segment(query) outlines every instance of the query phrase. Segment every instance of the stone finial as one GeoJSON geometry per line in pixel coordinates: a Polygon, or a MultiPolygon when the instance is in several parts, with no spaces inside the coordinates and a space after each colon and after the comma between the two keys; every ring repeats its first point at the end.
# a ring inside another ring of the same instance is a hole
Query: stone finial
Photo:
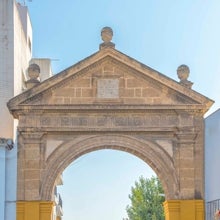
{"type": "Polygon", "coordinates": [[[104,27],[101,31],[101,37],[104,42],[107,43],[111,41],[113,36],[113,30],[109,27],[104,27]]]}
{"type": "Polygon", "coordinates": [[[103,41],[102,45],[101,43],[100,45],[100,49],[107,48],[105,47],[110,47],[114,48],[115,46],[115,44],[111,42],[113,35],[113,30],[109,27],[104,27],[103,29],[102,27],[101,33],[101,37],[103,41]]]}
{"type": "Polygon", "coordinates": [[[180,80],[180,84],[188,88],[191,88],[193,84],[192,82],[188,81],[188,77],[189,77],[190,70],[188,66],[183,64],[184,65],[180,65],[177,69],[177,73],[178,77],[180,80]]]}
{"type": "Polygon", "coordinates": [[[36,85],[40,83],[39,77],[40,73],[40,68],[37,64],[33,63],[34,64],[30,64],[27,71],[28,71],[29,80],[26,81],[26,85],[28,89],[31,88],[36,85]]]}

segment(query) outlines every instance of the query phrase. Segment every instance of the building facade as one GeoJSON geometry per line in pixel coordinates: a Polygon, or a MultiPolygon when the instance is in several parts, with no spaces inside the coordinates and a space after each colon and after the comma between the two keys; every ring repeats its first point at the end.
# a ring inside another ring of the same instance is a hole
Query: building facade
{"type": "Polygon", "coordinates": [[[13,119],[8,111],[6,103],[12,97],[22,92],[24,88],[25,74],[32,52],[32,29],[27,7],[21,5],[12,0],[1,0],[0,3],[0,48],[0,107],[0,139],[1,137],[0,146],[0,195],[0,219],[7,220],[16,219],[16,193],[17,171],[17,159],[16,134],[17,120],[13,119]]]}
{"type": "Polygon", "coordinates": [[[219,157],[220,155],[220,144],[219,146],[220,140],[220,109],[219,109],[213,113],[206,118],[205,121],[205,187],[206,209],[206,219],[208,220],[212,220],[215,212],[217,211],[215,210],[220,210],[220,177],[219,173],[220,161],[219,157]]]}
{"type": "MultiPolygon", "coordinates": [[[[52,75],[50,59],[32,59],[32,27],[27,7],[13,0],[1,0],[0,5],[0,80],[0,158],[0,220],[15,220],[16,218],[17,171],[17,120],[12,117],[8,110],[7,105],[8,100],[24,91],[26,88],[26,82],[28,78],[27,71],[29,64],[36,63],[41,67],[42,73],[41,82],[52,75]]],[[[56,219],[56,212],[54,212],[54,219],[56,219]]],[[[57,199],[53,198],[56,204],[57,199]]]]}

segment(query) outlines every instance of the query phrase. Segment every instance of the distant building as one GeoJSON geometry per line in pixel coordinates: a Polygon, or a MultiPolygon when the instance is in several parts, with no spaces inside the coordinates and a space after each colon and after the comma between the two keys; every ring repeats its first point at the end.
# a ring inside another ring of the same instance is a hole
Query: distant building
{"type": "Polygon", "coordinates": [[[57,186],[63,185],[62,175],[59,175],[57,179],[55,185],[56,185],[54,191],[54,200],[55,204],[53,210],[53,215],[52,220],[61,220],[63,215],[62,203],[62,199],[60,194],[58,193],[57,186]]]}
{"type": "Polygon", "coordinates": [[[7,105],[8,100],[17,95],[26,89],[27,74],[26,74],[29,63],[35,63],[39,65],[42,70],[42,80],[44,80],[52,75],[50,59],[32,59],[32,27],[27,7],[22,5],[14,0],[1,0],[0,3],[0,76],[0,154],[0,220],[16,220],[16,206],[17,156],[17,148],[16,144],[17,130],[17,120],[14,120],[8,110],[7,105]]]}
{"type": "Polygon", "coordinates": [[[212,220],[215,213],[217,209],[220,209],[220,177],[219,173],[220,163],[220,109],[219,109],[213,113],[206,118],[205,121],[205,197],[207,205],[206,206],[206,220],[212,220]]]}

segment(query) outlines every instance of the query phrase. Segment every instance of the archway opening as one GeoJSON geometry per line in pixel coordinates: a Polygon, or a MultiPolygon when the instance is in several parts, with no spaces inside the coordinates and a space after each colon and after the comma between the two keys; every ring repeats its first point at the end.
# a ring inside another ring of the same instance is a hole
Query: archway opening
{"type": "Polygon", "coordinates": [[[129,153],[117,150],[104,149],[95,151],[83,155],[74,161],[67,167],[63,173],[64,186],[58,188],[63,200],[64,220],[76,219],[80,220],[87,219],[95,220],[108,219],[127,219],[126,207],[131,204],[128,196],[131,192],[131,188],[141,175],[146,178],[151,178],[152,176],[156,176],[155,172],[141,159],[129,153]]]}

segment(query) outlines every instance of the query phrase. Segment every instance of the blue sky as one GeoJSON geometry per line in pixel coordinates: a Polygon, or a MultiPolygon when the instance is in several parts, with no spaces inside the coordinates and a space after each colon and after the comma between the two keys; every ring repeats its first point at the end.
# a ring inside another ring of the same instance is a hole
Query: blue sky
{"type": "MultiPolygon", "coordinates": [[[[33,27],[33,57],[51,58],[55,74],[97,51],[101,42],[100,31],[104,26],[111,26],[114,32],[113,41],[116,45],[116,49],[155,69],[173,79],[178,81],[176,70],[179,65],[184,64],[188,65],[191,71],[189,80],[194,82],[193,89],[214,100],[215,103],[208,114],[219,108],[220,104],[220,30],[219,26],[220,20],[220,0],[214,0],[138,0],[134,1],[128,0],[97,0],[93,1],[67,0],[63,1],[41,0],[33,0],[30,4],[27,0],[33,27]]],[[[64,220],[70,220],[74,219],[81,220],[85,219],[96,220],[103,219],[108,220],[112,219],[119,220],[126,216],[125,209],[128,202],[128,194],[133,183],[140,175],[151,176],[152,172],[145,163],[133,156],[123,152],[103,150],[84,155],[68,167],[64,173],[64,184],[62,191],[64,202],[64,220]]]]}

